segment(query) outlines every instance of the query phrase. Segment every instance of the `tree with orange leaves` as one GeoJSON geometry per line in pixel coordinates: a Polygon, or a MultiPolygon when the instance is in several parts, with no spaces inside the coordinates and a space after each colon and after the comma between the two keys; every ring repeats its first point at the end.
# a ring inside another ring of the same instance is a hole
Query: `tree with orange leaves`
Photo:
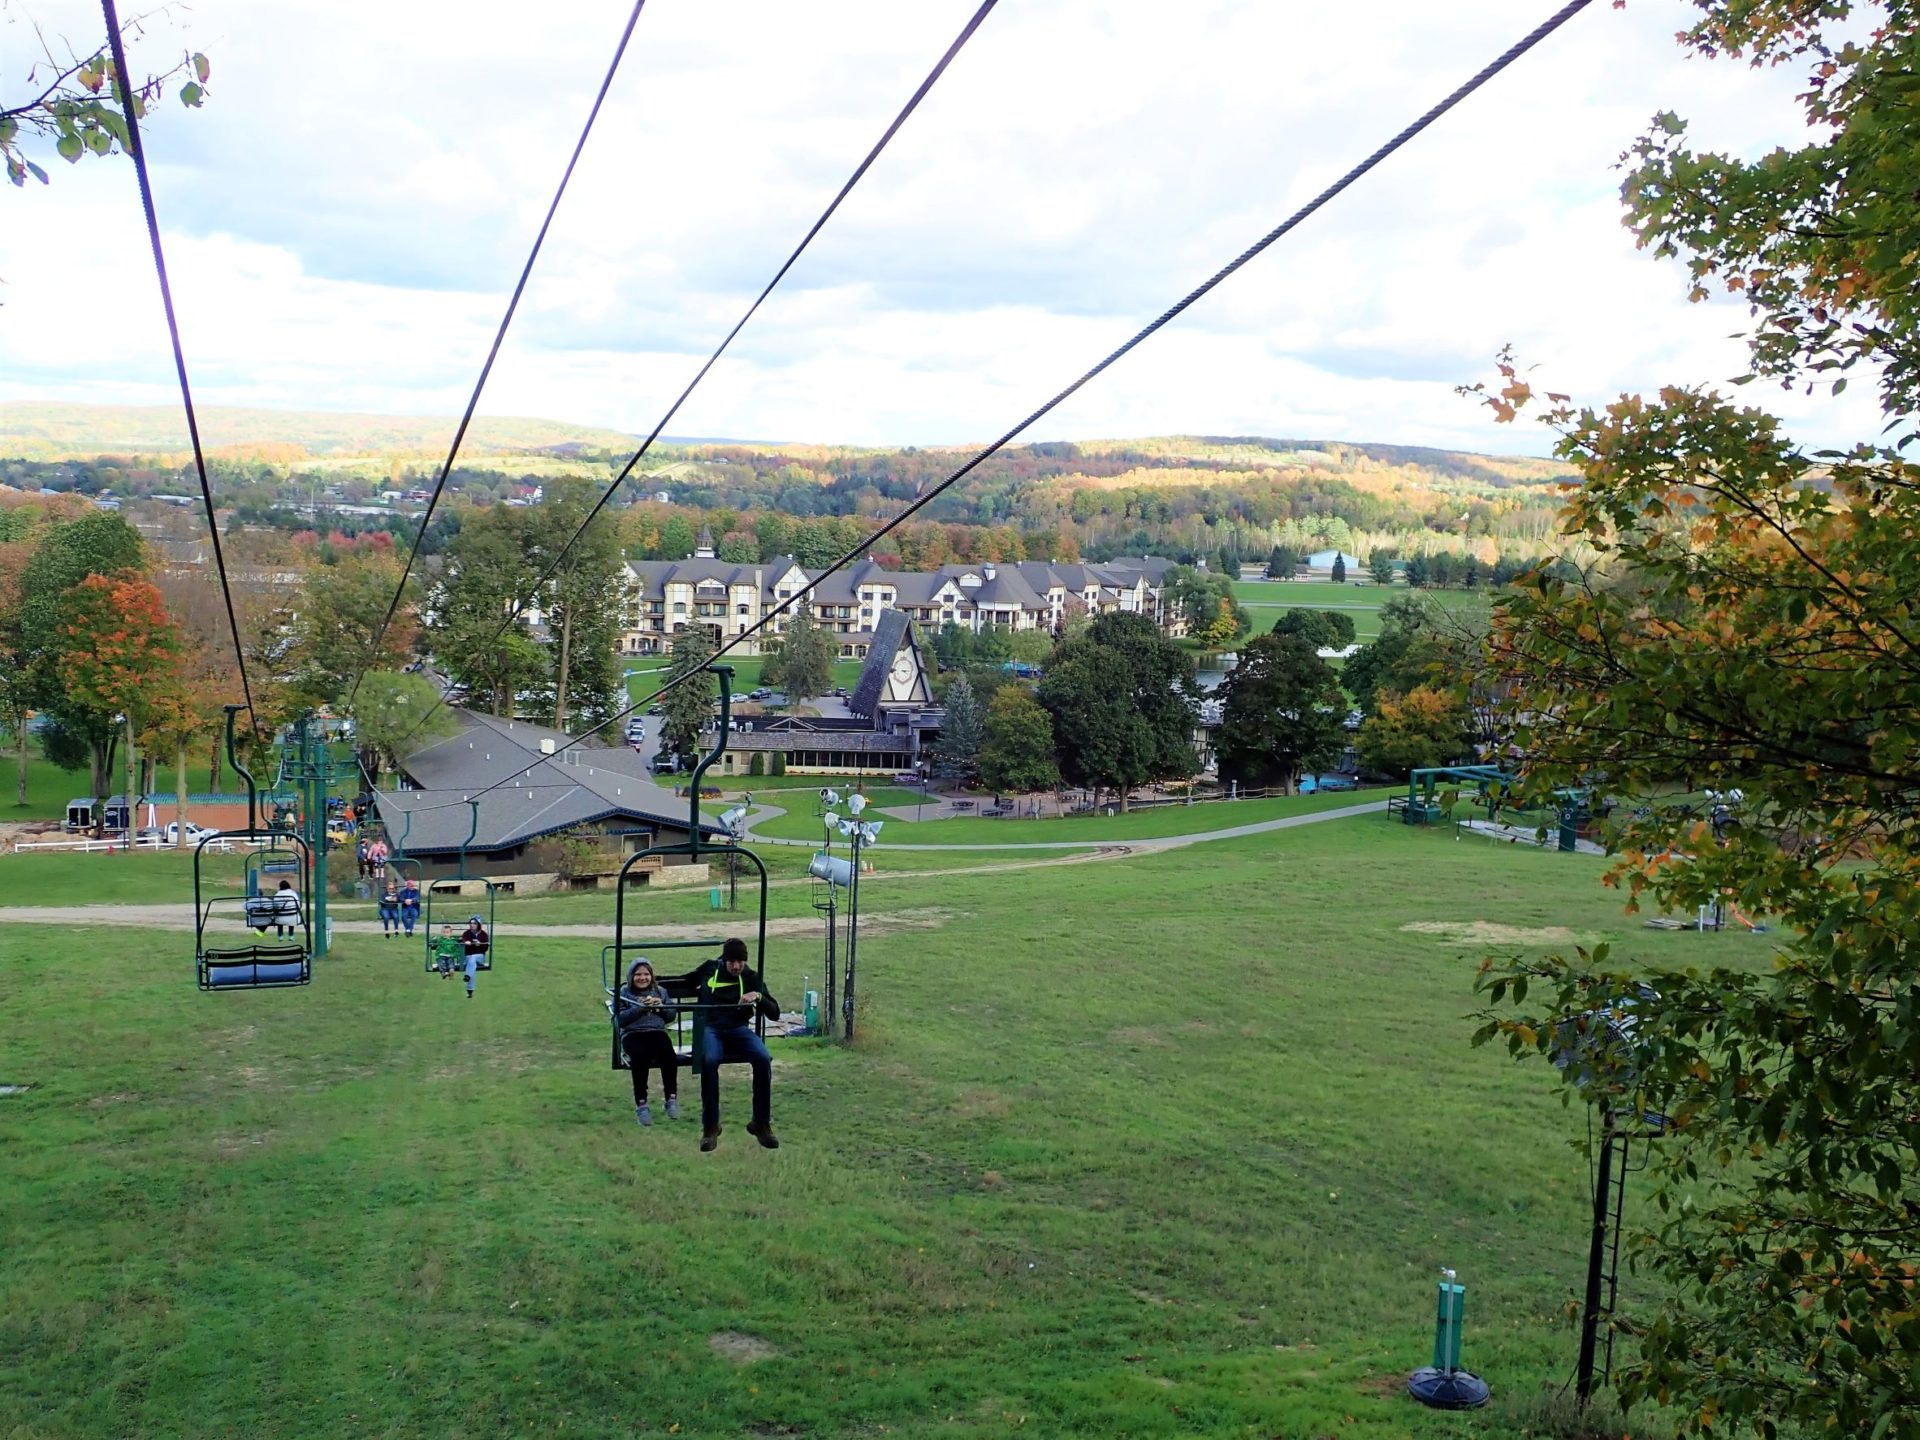
{"type": "MultiPolygon", "coordinates": [[[[125,573],[118,576],[89,576],[70,592],[62,629],[63,651],[60,664],[69,704],[90,713],[101,726],[117,723],[122,727],[129,831],[137,827],[133,738],[152,718],[178,674],[179,638],[158,590],[146,579],[125,573]]],[[[96,816],[104,817],[105,795],[96,795],[96,816]]]]}

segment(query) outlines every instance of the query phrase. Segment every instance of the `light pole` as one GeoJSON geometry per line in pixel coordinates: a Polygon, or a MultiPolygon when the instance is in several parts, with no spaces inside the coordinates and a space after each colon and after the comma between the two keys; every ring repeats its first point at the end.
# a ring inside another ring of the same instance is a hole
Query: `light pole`
{"type": "MultiPolygon", "coordinates": [[[[720,820],[733,844],[737,846],[743,837],[751,798],[749,794],[748,804],[734,807],[722,813],[720,820]]],[[[730,849],[728,856],[729,876],[729,911],[737,910],[737,874],[738,852],[730,849]]]]}
{"type": "MultiPolygon", "coordinates": [[[[828,812],[822,816],[829,852],[832,834],[836,831],[850,841],[851,862],[835,862],[828,853],[817,857],[811,869],[814,874],[832,884],[844,883],[849,890],[845,978],[840,999],[843,1038],[850,1040],[854,1037],[854,1029],[858,920],[858,896],[861,851],[876,843],[885,821],[864,822],[857,818],[867,806],[866,797],[857,793],[846,797],[851,819],[828,812]]],[[[826,790],[822,798],[833,797],[828,803],[837,803],[839,797],[826,790]]],[[[828,983],[830,1004],[833,979],[830,971],[828,983]]]]}

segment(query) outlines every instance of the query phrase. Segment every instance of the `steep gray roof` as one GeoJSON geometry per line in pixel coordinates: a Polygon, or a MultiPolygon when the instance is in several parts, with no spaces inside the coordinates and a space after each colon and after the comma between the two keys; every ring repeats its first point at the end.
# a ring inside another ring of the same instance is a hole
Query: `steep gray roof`
{"type": "Polygon", "coordinates": [[[859,679],[847,706],[853,713],[871,718],[877,713],[886,677],[902,644],[912,646],[918,654],[909,618],[899,609],[888,608],[881,611],[859,679]]]}

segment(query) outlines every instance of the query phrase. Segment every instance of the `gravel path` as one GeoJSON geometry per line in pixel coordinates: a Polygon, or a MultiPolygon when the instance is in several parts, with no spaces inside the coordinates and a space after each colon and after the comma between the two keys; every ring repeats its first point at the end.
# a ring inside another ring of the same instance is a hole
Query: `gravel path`
{"type": "MultiPolygon", "coordinates": [[[[1083,850],[1122,846],[1135,853],[1172,849],[1205,842],[1242,837],[1385,811],[1385,799],[1316,812],[1190,834],[1119,841],[1096,839],[1057,841],[1016,841],[951,844],[894,843],[883,838],[883,850],[948,852],[1035,850],[1083,850]]],[[[784,839],[754,835],[750,827],[783,812],[774,806],[756,806],[749,822],[748,838],[753,844],[816,847],[817,841],[784,839]]],[[[1023,822],[1012,820],[1001,822],[1016,831],[1023,822]]]]}

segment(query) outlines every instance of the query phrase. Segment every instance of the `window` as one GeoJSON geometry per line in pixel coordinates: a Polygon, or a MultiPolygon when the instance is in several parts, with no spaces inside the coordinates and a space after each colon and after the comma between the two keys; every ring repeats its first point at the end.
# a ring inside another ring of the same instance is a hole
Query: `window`
{"type": "Polygon", "coordinates": [[[675,601],[672,607],[672,613],[677,616],[684,616],[687,612],[687,604],[683,601],[675,601]]]}
{"type": "Polygon", "coordinates": [[[743,617],[749,615],[750,611],[750,607],[744,603],[736,604],[736,614],[743,617]]]}

